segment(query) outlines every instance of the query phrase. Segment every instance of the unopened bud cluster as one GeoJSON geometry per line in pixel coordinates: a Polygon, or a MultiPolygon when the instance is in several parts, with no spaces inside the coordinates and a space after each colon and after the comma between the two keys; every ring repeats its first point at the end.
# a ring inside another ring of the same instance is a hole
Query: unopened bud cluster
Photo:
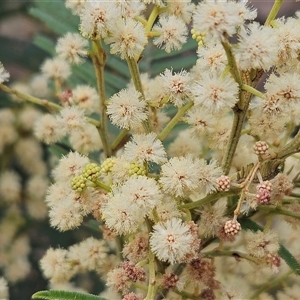
{"type": "Polygon", "coordinates": [[[201,33],[196,31],[195,29],[191,29],[192,38],[197,41],[199,47],[203,46],[204,44],[203,37],[204,39],[205,34],[201,34],[201,33]]]}
{"type": "Polygon", "coordinates": [[[269,148],[268,144],[264,141],[259,141],[255,143],[253,147],[255,154],[260,155],[262,155],[266,154],[269,148]]]}
{"type": "Polygon", "coordinates": [[[106,173],[111,172],[112,167],[115,165],[115,161],[114,158],[107,158],[101,165],[101,173],[106,173]]]}
{"type": "Polygon", "coordinates": [[[273,254],[269,253],[268,255],[267,253],[266,260],[266,264],[271,266],[271,268],[277,269],[279,268],[281,264],[281,260],[280,258],[277,254],[273,254]]]}
{"type": "Polygon", "coordinates": [[[130,163],[129,170],[129,174],[130,176],[135,175],[146,175],[146,169],[144,165],[136,163],[132,162],[134,163],[130,163]]]}
{"type": "Polygon", "coordinates": [[[259,204],[267,204],[270,202],[271,198],[271,194],[272,186],[271,182],[267,181],[266,181],[262,183],[257,185],[257,188],[256,199],[259,204]]]}
{"type": "Polygon", "coordinates": [[[162,285],[165,287],[169,290],[176,288],[176,286],[179,280],[179,276],[173,273],[172,273],[168,272],[170,273],[165,273],[162,278],[162,285]]]}
{"type": "Polygon", "coordinates": [[[95,181],[99,178],[101,169],[96,163],[90,163],[86,165],[82,173],[83,177],[90,181],[94,182],[95,181]]]}
{"type": "Polygon", "coordinates": [[[239,222],[235,220],[230,220],[226,222],[224,228],[225,233],[229,235],[234,235],[239,234],[237,233],[241,230],[241,226],[239,222]]]}
{"type": "Polygon", "coordinates": [[[100,166],[95,163],[89,163],[87,164],[86,164],[81,174],[73,177],[71,181],[71,188],[76,191],[76,192],[81,193],[85,190],[87,186],[87,182],[96,182],[100,176],[101,170],[100,166]]]}
{"type": "Polygon", "coordinates": [[[81,193],[85,190],[86,186],[87,179],[81,174],[81,175],[76,176],[72,178],[71,183],[71,188],[76,191],[76,192],[81,193]]]}
{"type": "Polygon", "coordinates": [[[230,178],[227,176],[223,175],[216,179],[217,183],[217,189],[220,191],[229,191],[230,189],[230,178]]]}

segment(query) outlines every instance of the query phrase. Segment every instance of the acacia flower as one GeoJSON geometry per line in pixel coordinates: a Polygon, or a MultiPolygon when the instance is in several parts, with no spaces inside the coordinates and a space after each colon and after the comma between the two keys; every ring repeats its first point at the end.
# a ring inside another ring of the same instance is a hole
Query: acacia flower
{"type": "Polygon", "coordinates": [[[279,247],[278,235],[275,232],[271,231],[264,232],[260,231],[255,232],[248,230],[245,235],[246,247],[246,248],[250,254],[256,257],[260,258],[264,258],[268,254],[277,254],[279,247]]]}
{"type": "Polygon", "coordinates": [[[79,152],[83,154],[87,154],[94,151],[98,151],[102,149],[102,142],[98,131],[94,125],[90,124],[86,124],[85,127],[80,128],[79,130],[73,131],[70,134],[70,138],[69,136],[70,143],[74,149],[74,150],[79,152]]]}
{"type": "Polygon", "coordinates": [[[37,138],[47,144],[51,144],[56,142],[60,140],[65,134],[65,132],[61,126],[60,125],[56,117],[50,114],[45,114],[36,121],[34,127],[34,133],[37,138]]]}
{"type": "Polygon", "coordinates": [[[200,220],[198,224],[199,228],[199,233],[202,237],[203,234],[205,237],[210,236],[216,236],[218,232],[224,225],[227,220],[228,219],[224,216],[226,212],[226,201],[221,201],[223,202],[218,202],[212,206],[204,206],[201,210],[201,216],[200,220]]]}
{"type": "Polygon", "coordinates": [[[66,258],[67,254],[67,250],[63,249],[57,249],[49,248],[46,253],[40,261],[40,265],[43,272],[46,278],[49,278],[51,282],[54,282],[67,281],[73,276],[71,266],[67,261],[66,258]]]}
{"type": "Polygon", "coordinates": [[[157,139],[156,133],[150,133],[148,134],[137,134],[133,135],[132,140],[128,142],[125,146],[124,154],[124,158],[131,162],[136,161],[140,163],[149,162],[153,162],[159,164],[163,163],[167,160],[166,156],[166,152],[163,145],[161,141],[157,139]]]}
{"type": "Polygon", "coordinates": [[[45,76],[41,74],[36,74],[38,75],[33,76],[30,82],[30,90],[32,91],[32,95],[41,98],[46,98],[49,96],[50,92],[50,90],[48,86],[48,80],[45,76]]]}
{"type": "Polygon", "coordinates": [[[278,54],[280,64],[284,64],[293,58],[293,59],[297,59],[300,48],[300,41],[298,32],[299,20],[298,18],[288,17],[290,18],[282,18],[276,20],[276,25],[278,32],[278,37],[279,41],[277,47],[279,51],[278,54]]]}
{"type": "Polygon", "coordinates": [[[66,0],[65,6],[71,10],[74,15],[80,15],[85,6],[88,2],[88,0],[66,0]]]}
{"type": "Polygon", "coordinates": [[[197,166],[191,156],[185,157],[175,157],[171,158],[168,162],[162,165],[161,172],[161,176],[159,182],[162,186],[162,187],[165,192],[175,196],[183,196],[196,190],[198,186],[198,181],[197,177],[198,171],[197,166]]]}
{"type": "Polygon", "coordinates": [[[194,101],[195,105],[200,105],[213,112],[217,112],[222,110],[225,108],[229,108],[233,107],[238,100],[238,85],[231,76],[227,75],[224,79],[217,75],[219,74],[209,73],[205,73],[200,81],[196,82],[192,88],[192,91],[194,95],[194,101]]]}
{"type": "Polygon", "coordinates": [[[62,127],[65,128],[66,132],[69,133],[73,131],[74,130],[79,130],[83,129],[86,125],[87,124],[86,119],[84,114],[84,110],[74,106],[67,106],[60,110],[60,115],[58,118],[58,120],[62,127]]]}
{"type": "Polygon", "coordinates": [[[196,158],[195,163],[197,167],[198,173],[197,175],[198,183],[197,191],[201,193],[207,194],[212,192],[216,190],[216,179],[222,175],[222,169],[217,165],[217,161],[213,159],[208,163],[203,159],[197,159],[196,158]]]}
{"type": "Polygon", "coordinates": [[[58,56],[59,57],[66,60],[71,64],[79,64],[83,63],[84,59],[88,54],[87,48],[88,46],[88,41],[78,34],[69,32],[66,35],[58,39],[57,44],[55,49],[58,56]]]}
{"type": "Polygon", "coordinates": [[[208,129],[212,128],[214,124],[214,122],[211,113],[205,109],[201,106],[193,106],[187,113],[185,117],[186,124],[187,123],[191,125],[191,133],[197,136],[203,136],[207,133],[208,129]]]}
{"type": "Polygon", "coordinates": [[[190,129],[185,129],[187,130],[182,130],[174,140],[171,144],[170,142],[167,152],[170,157],[179,156],[191,155],[195,157],[198,157],[202,150],[203,145],[202,144],[199,140],[193,133],[190,129]]]}
{"type": "Polygon", "coordinates": [[[180,72],[172,74],[173,70],[166,69],[161,75],[160,75],[163,82],[163,86],[162,87],[164,91],[166,96],[169,96],[169,101],[174,103],[175,106],[181,107],[191,95],[189,87],[190,81],[190,77],[188,72],[184,70],[181,70],[180,72]]]}
{"type": "MultiPolygon", "coordinates": [[[[60,182],[56,182],[48,187],[46,196],[45,201],[48,207],[50,207],[50,208],[56,205],[56,203],[63,201],[63,199],[67,197],[70,192],[70,189],[66,189],[65,183],[60,182]]],[[[71,192],[73,192],[72,189],[71,192]]]]}
{"type": "Polygon", "coordinates": [[[2,172],[0,178],[0,195],[1,199],[6,200],[7,202],[13,204],[11,203],[18,202],[21,198],[21,194],[22,188],[20,175],[14,171],[10,170],[5,170],[7,171],[2,172]]]}
{"type": "MultiPolygon", "coordinates": [[[[156,213],[159,218],[159,220],[163,222],[168,220],[172,218],[180,218],[181,216],[182,215],[174,198],[168,195],[163,195],[163,199],[156,205],[155,210],[156,213]]],[[[154,214],[150,214],[149,217],[150,219],[155,220],[154,214]]]]}
{"type": "Polygon", "coordinates": [[[51,207],[49,212],[50,224],[51,226],[56,228],[61,231],[65,231],[74,229],[80,226],[83,220],[83,216],[82,212],[79,207],[74,206],[76,200],[76,196],[74,191],[70,191],[66,198],[61,201],[56,203],[55,205],[51,207]]]}
{"type": "Polygon", "coordinates": [[[77,246],[79,246],[78,250],[80,253],[80,258],[79,256],[81,266],[86,269],[89,270],[99,270],[99,269],[104,263],[107,258],[108,249],[106,244],[104,240],[99,240],[92,237],[89,237],[83,241],[77,246]]]}
{"type": "Polygon", "coordinates": [[[115,2],[116,6],[120,11],[122,17],[125,18],[134,18],[142,14],[142,11],[144,11],[146,7],[144,3],[140,1],[134,1],[120,0],[122,1],[117,1],[115,2]]]}
{"type": "Polygon", "coordinates": [[[223,47],[218,43],[212,42],[208,42],[205,46],[201,47],[198,48],[197,53],[198,57],[199,57],[196,63],[195,69],[197,69],[197,74],[200,73],[200,77],[205,72],[215,72],[219,74],[224,70],[227,64],[227,60],[225,52],[223,47]]]}
{"type": "Polygon", "coordinates": [[[121,91],[111,97],[109,103],[107,107],[107,113],[109,116],[112,123],[120,128],[124,128],[129,129],[134,126],[140,124],[147,119],[146,106],[146,102],[143,100],[140,92],[136,91],[134,87],[129,87],[131,88],[121,90],[121,91]]]}
{"type": "Polygon", "coordinates": [[[122,252],[124,257],[135,263],[147,258],[149,249],[149,238],[147,234],[142,232],[135,234],[135,235],[132,240],[128,241],[124,246],[122,252]]]}
{"type": "Polygon", "coordinates": [[[195,5],[189,0],[181,1],[167,0],[167,14],[176,16],[178,18],[182,19],[186,24],[190,23],[193,11],[194,11],[195,7],[195,5]]]}
{"type": "Polygon", "coordinates": [[[171,16],[161,17],[159,19],[159,24],[153,26],[153,31],[158,32],[160,35],[154,38],[153,43],[159,47],[163,49],[169,54],[172,50],[179,50],[186,41],[188,32],[187,27],[183,20],[172,15],[171,16]]]}
{"type": "MultiPolygon", "coordinates": [[[[279,106],[279,110],[281,106],[295,109],[297,108],[293,106],[298,106],[300,102],[300,90],[299,85],[300,75],[296,73],[292,72],[293,73],[288,73],[280,74],[280,76],[272,75],[269,77],[265,85],[266,93],[266,100],[273,103],[275,107],[279,106]]],[[[270,107],[268,110],[269,112],[271,109],[270,104],[266,106],[270,107]]]]}
{"type": "Polygon", "coordinates": [[[73,103],[88,113],[92,113],[98,111],[99,111],[99,96],[95,88],[91,87],[87,85],[77,85],[72,91],[72,93],[69,99],[69,100],[73,105],[73,103]]]}
{"type": "Polygon", "coordinates": [[[70,152],[67,156],[63,156],[60,160],[57,166],[53,169],[52,174],[55,180],[55,181],[60,182],[70,183],[70,180],[75,176],[80,175],[83,170],[85,166],[85,165],[89,163],[89,159],[85,156],[82,155],[77,152],[70,152]]]}
{"type": "Polygon", "coordinates": [[[119,16],[117,11],[115,9],[114,3],[105,2],[101,1],[102,2],[95,2],[91,3],[91,2],[87,3],[83,8],[80,13],[80,24],[79,29],[81,33],[85,37],[95,39],[103,38],[107,36],[108,32],[108,27],[114,18],[118,19],[119,16]]]}
{"type": "Polygon", "coordinates": [[[239,37],[239,42],[237,46],[233,50],[236,56],[237,61],[239,65],[242,70],[259,69],[267,70],[278,62],[278,39],[277,30],[269,26],[261,26],[259,23],[255,22],[247,26],[249,27],[245,30],[242,30],[239,37]]]}
{"type": "Polygon", "coordinates": [[[46,59],[42,66],[41,65],[41,70],[43,74],[46,78],[57,79],[66,79],[71,75],[71,71],[70,66],[64,59],[57,57],[55,57],[51,59],[46,59]]]}
{"type": "Polygon", "coordinates": [[[122,59],[129,57],[134,58],[140,55],[144,48],[147,43],[147,39],[143,25],[139,22],[132,19],[117,19],[114,15],[113,19],[117,20],[110,28],[110,34],[105,40],[106,44],[110,44],[110,52],[113,54],[119,54],[122,59]]]}
{"type": "Polygon", "coordinates": [[[2,63],[0,61],[0,84],[4,82],[9,80],[10,76],[10,75],[5,69],[2,63]]]}
{"type": "Polygon", "coordinates": [[[173,264],[181,262],[187,262],[187,258],[191,252],[193,252],[193,247],[192,247],[195,238],[190,231],[190,228],[187,224],[183,223],[181,219],[173,218],[165,222],[157,224],[153,226],[153,231],[151,232],[150,243],[151,248],[154,254],[162,261],[169,262],[173,264]]]}
{"type": "Polygon", "coordinates": [[[138,228],[144,221],[144,216],[136,205],[132,205],[132,203],[128,201],[124,201],[124,195],[120,193],[116,193],[103,205],[101,210],[103,218],[107,227],[114,231],[119,235],[131,233],[135,232],[138,228]]]}
{"type": "Polygon", "coordinates": [[[209,40],[212,38],[222,39],[226,36],[231,36],[236,33],[236,28],[242,25],[244,20],[242,20],[238,13],[238,9],[235,3],[231,2],[217,1],[203,1],[198,4],[194,13],[193,18],[193,27],[197,32],[206,33],[205,40],[209,40]]]}
{"type": "Polygon", "coordinates": [[[130,178],[119,188],[119,192],[123,194],[124,198],[127,201],[132,203],[132,205],[137,206],[141,211],[141,213],[146,214],[150,213],[156,204],[157,205],[162,198],[162,194],[160,190],[158,185],[154,179],[144,176],[140,176],[134,177],[134,176],[130,178]]]}

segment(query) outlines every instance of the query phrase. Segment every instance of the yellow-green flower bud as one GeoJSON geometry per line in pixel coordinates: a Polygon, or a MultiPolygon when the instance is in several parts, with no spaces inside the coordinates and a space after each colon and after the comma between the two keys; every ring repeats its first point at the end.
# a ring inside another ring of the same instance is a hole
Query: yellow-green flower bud
{"type": "Polygon", "coordinates": [[[115,164],[115,159],[113,158],[108,158],[102,163],[101,167],[101,171],[102,173],[106,173],[110,172],[112,168],[115,164]]]}
{"type": "Polygon", "coordinates": [[[90,181],[94,182],[95,181],[99,178],[101,172],[101,168],[95,163],[90,163],[86,165],[82,173],[83,177],[90,181]]]}
{"type": "Polygon", "coordinates": [[[146,173],[146,169],[144,165],[136,163],[132,162],[134,163],[130,163],[129,168],[129,174],[130,176],[135,175],[145,175],[146,173]]]}
{"type": "Polygon", "coordinates": [[[76,192],[81,193],[86,189],[86,182],[87,180],[82,175],[78,175],[78,176],[73,177],[71,181],[71,188],[76,191],[76,192]]]}

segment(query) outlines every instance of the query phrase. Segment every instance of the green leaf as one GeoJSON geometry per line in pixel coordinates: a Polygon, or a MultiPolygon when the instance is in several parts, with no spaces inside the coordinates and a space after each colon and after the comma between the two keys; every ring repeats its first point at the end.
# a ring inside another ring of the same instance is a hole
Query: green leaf
{"type": "MultiPolygon", "coordinates": [[[[287,264],[293,271],[296,275],[300,275],[300,266],[296,259],[295,258],[284,246],[280,244],[280,247],[278,253],[279,255],[287,264]]],[[[241,219],[240,222],[243,229],[249,229],[255,232],[259,230],[263,232],[263,228],[256,223],[250,219],[241,219]]]]}
{"type": "Polygon", "coordinates": [[[97,296],[89,294],[85,294],[76,292],[65,291],[55,290],[48,290],[50,291],[45,290],[47,291],[42,291],[36,292],[33,296],[32,294],[32,299],[52,300],[108,300],[97,296]]]}
{"type": "Polygon", "coordinates": [[[49,54],[53,56],[55,53],[55,44],[50,38],[40,35],[36,35],[33,41],[33,42],[35,45],[42,49],[49,54]]]}
{"type": "Polygon", "coordinates": [[[29,13],[33,16],[39,19],[44,23],[56,33],[60,35],[63,35],[68,32],[78,32],[79,17],[72,15],[71,11],[65,7],[65,2],[61,0],[51,1],[46,1],[34,0],[35,6],[29,9],[29,13]]]}
{"type": "Polygon", "coordinates": [[[71,147],[70,147],[66,144],[63,142],[55,144],[53,144],[48,146],[48,151],[54,156],[58,158],[61,158],[62,155],[66,155],[71,151],[72,151],[71,147]]]}

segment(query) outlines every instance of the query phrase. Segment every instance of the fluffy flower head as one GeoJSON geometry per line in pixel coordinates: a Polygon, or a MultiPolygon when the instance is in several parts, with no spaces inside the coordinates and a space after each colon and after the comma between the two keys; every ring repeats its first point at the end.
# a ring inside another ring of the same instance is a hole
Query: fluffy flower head
{"type": "Polygon", "coordinates": [[[102,142],[100,138],[99,133],[94,125],[90,124],[86,124],[85,127],[84,127],[79,130],[78,130],[71,132],[70,137],[70,143],[74,149],[75,150],[83,154],[87,154],[91,152],[101,150],[102,148],[102,142]]]}
{"type": "Polygon", "coordinates": [[[231,76],[227,76],[226,78],[222,78],[216,74],[205,73],[200,81],[199,81],[193,86],[192,91],[195,97],[194,99],[195,105],[201,105],[210,110],[214,112],[217,112],[225,108],[229,108],[233,107],[238,100],[238,86],[231,76]]]}
{"type": "Polygon", "coordinates": [[[64,182],[69,183],[71,179],[75,176],[80,175],[85,165],[89,163],[89,159],[85,156],[83,156],[76,152],[70,152],[67,156],[63,156],[60,160],[58,165],[53,171],[53,176],[56,182],[64,182]]]}
{"type": "Polygon", "coordinates": [[[162,198],[162,194],[160,191],[159,187],[154,179],[143,176],[136,177],[132,177],[121,186],[120,191],[123,195],[126,200],[141,209],[141,213],[147,214],[151,212],[155,205],[157,205],[162,198]]]}
{"type": "Polygon", "coordinates": [[[171,158],[168,162],[162,165],[161,173],[161,177],[159,181],[162,187],[165,192],[175,196],[183,196],[187,193],[195,191],[198,185],[197,178],[198,169],[191,156],[186,157],[175,157],[171,158]]]}
{"type": "Polygon", "coordinates": [[[65,132],[61,126],[60,125],[56,117],[50,114],[46,114],[41,117],[35,122],[34,131],[35,134],[38,139],[48,144],[54,143],[58,141],[64,136],[65,132]]]}
{"type": "Polygon", "coordinates": [[[193,18],[193,22],[194,28],[197,32],[206,34],[206,40],[209,40],[211,38],[223,39],[225,35],[231,36],[236,32],[236,28],[242,25],[244,20],[239,16],[237,7],[234,3],[230,2],[226,3],[218,1],[219,2],[211,1],[203,1],[198,4],[194,13],[193,18]]]}
{"type": "Polygon", "coordinates": [[[110,29],[110,36],[105,39],[106,43],[110,44],[110,50],[112,54],[119,54],[122,59],[124,59],[127,57],[135,58],[142,52],[147,42],[147,38],[145,32],[145,30],[142,24],[132,19],[119,19],[110,29]]]}
{"type": "Polygon", "coordinates": [[[181,18],[184,22],[188,24],[191,20],[193,10],[194,12],[195,7],[194,5],[190,0],[180,1],[167,0],[168,5],[167,6],[167,14],[177,16],[175,17],[181,18]]]}
{"type": "Polygon", "coordinates": [[[117,192],[113,197],[109,199],[107,203],[103,205],[102,210],[102,215],[108,228],[112,229],[114,231],[119,235],[131,233],[135,232],[138,228],[144,221],[144,217],[141,213],[139,208],[131,203],[124,200],[123,194],[117,192]]]}
{"type": "Polygon", "coordinates": [[[184,70],[178,73],[173,74],[172,70],[166,69],[161,75],[161,77],[163,81],[163,87],[165,94],[169,96],[169,101],[174,103],[175,106],[182,106],[187,98],[189,97],[190,93],[189,88],[190,78],[189,73],[184,70]]]}
{"type": "Polygon", "coordinates": [[[69,100],[72,104],[73,103],[82,109],[84,109],[87,113],[91,113],[97,111],[98,111],[99,101],[99,97],[97,92],[96,89],[87,85],[77,85],[76,88],[72,90],[72,94],[69,100]]]}
{"type": "Polygon", "coordinates": [[[248,30],[243,30],[240,35],[238,46],[234,51],[236,55],[237,60],[241,69],[248,70],[252,68],[256,69],[260,69],[267,70],[271,67],[277,62],[278,58],[278,42],[277,29],[265,26],[262,26],[258,23],[254,22],[248,26],[248,30]]]}
{"type": "Polygon", "coordinates": [[[247,231],[245,236],[246,244],[246,248],[253,256],[261,258],[266,257],[267,254],[277,254],[279,247],[278,235],[274,232],[270,231],[264,232],[260,231],[254,232],[250,231],[247,231]]]}
{"type": "Polygon", "coordinates": [[[98,2],[90,3],[86,4],[80,12],[80,24],[79,28],[81,33],[84,37],[95,39],[102,38],[106,37],[108,32],[108,27],[112,19],[120,17],[116,13],[114,3],[111,3],[102,1],[98,2]]]}
{"type": "Polygon", "coordinates": [[[157,257],[162,261],[170,262],[172,264],[180,262],[185,262],[188,255],[191,251],[191,246],[194,241],[194,237],[190,231],[190,227],[182,222],[181,219],[173,218],[165,222],[157,224],[153,226],[153,231],[150,238],[150,245],[152,250],[157,257]]]}
{"type": "Polygon", "coordinates": [[[84,110],[76,107],[74,106],[70,106],[63,108],[60,112],[60,116],[59,121],[62,127],[64,127],[67,132],[69,133],[73,130],[79,130],[83,129],[86,124],[86,118],[85,120],[84,110]]]}
{"type": "Polygon", "coordinates": [[[85,6],[88,1],[89,0],[66,0],[65,6],[71,10],[74,15],[80,15],[85,6]]]}
{"type": "Polygon", "coordinates": [[[60,38],[59,39],[56,46],[56,51],[59,57],[66,60],[71,64],[79,64],[83,62],[83,58],[87,56],[88,52],[87,53],[88,42],[86,39],[82,38],[79,34],[75,33],[71,33],[69,32],[64,36],[60,38]]]}
{"type": "Polygon", "coordinates": [[[138,161],[139,163],[148,162],[153,162],[158,164],[166,162],[166,152],[163,145],[161,141],[157,139],[156,133],[150,133],[148,134],[139,134],[133,135],[132,140],[125,145],[124,157],[129,161],[138,161]]]}
{"type": "Polygon", "coordinates": [[[50,59],[46,59],[46,60],[41,67],[41,70],[45,77],[48,78],[55,79],[53,78],[60,79],[66,79],[71,75],[71,71],[70,66],[64,59],[57,57],[50,59]]]}
{"type": "Polygon", "coordinates": [[[127,89],[122,90],[118,93],[112,96],[110,100],[107,108],[107,112],[113,124],[123,128],[129,129],[134,126],[141,123],[147,119],[146,108],[146,102],[141,99],[141,93],[137,91],[132,87],[127,89]]]}
{"type": "Polygon", "coordinates": [[[159,32],[160,36],[154,38],[153,43],[159,47],[163,49],[169,54],[172,50],[178,50],[182,48],[182,44],[186,43],[188,30],[183,20],[174,16],[170,16],[168,17],[160,17],[159,21],[159,25],[155,25],[152,30],[159,32]]]}

